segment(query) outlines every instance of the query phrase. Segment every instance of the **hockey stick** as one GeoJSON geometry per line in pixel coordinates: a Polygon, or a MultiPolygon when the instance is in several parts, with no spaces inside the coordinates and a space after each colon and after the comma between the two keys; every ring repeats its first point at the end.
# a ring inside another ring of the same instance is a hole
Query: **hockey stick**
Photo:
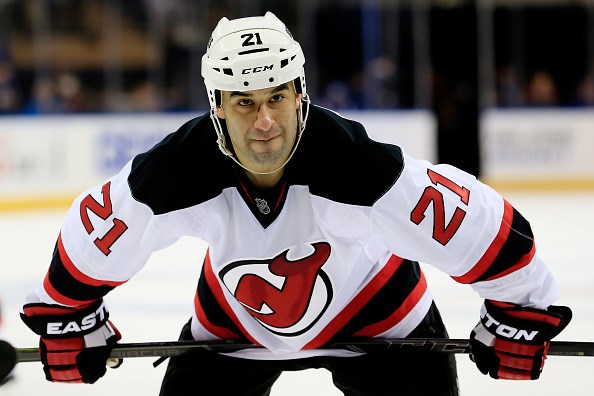
{"type": "MultiPolygon", "coordinates": [[[[405,351],[414,351],[465,354],[470,353],[470,342],[466,339],[449,339],[409,338],[407,339],[364,339],[332,343],[324,346],[323,349],[344,349],[356,352],[363,352],[370,353],[398,349],[405,351]]],[[[258,345],[230,340],[231,341],[181,341],[134,343],[120,343],[112,351],[110,357],[117,359],[140,357],[171,357],[180,355],[193,349],[201,349],[218,352],[231,352],[243,349],[262,348],[258,345]]],[[[548,352],[548,356],[594,356],[594,342],[552,341],[548,352]]],[[[40,361],[38,348],[17,348],[17,359],[19,363],[40,361]]]]}

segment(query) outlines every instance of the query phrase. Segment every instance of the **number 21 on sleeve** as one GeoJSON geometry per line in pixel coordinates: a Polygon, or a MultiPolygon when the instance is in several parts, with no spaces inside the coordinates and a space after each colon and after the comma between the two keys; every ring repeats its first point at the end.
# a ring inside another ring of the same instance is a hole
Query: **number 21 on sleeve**
{"type": "MultiPolygon", "coordinates": [[[[81,201],[80,208],[80,217],[85,229],[89,235],[94,231],[94,227],[89,217],[89,211],[93,213],[106,222],[113,213],[110,192],[111,182],[107,182],[102,188],[103,203],[99,203],[89,194],[81,201]]],[[[101,252],[107,256],[111,253],[111,247],[115,242],[128,228],[126,224],[118,218],[114,218],[112,227],[101,237],[97,237],[93,242],[101,252]]]]}
{"type": "Polygon", "coordinates": [[[426,187],[420,199],[411,213],[410,219],[414,223],[418,225],[425,219],[425,212],[431,204],[433,208],[434,217],[433,222],[433,239],[445,246],[452,238],[458,230],[466,215],[466,211],[459,206],[455,210],[453,216],[446,225],[445,206],[444,195],[434,186],[441,185],[458,196],[463,206],[467,206],[469,202],[470,192],[467,188],[460,186],[443,176],[428,168],[427,173],[433,185],[426,187]]]}

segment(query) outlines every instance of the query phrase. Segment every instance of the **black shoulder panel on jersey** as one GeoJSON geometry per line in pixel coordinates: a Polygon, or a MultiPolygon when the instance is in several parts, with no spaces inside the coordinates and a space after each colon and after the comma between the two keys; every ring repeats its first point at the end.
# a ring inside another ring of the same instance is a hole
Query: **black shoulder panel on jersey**
{"type": "Polygon", "coordinates": [[[189,120],[175,132],[169,135],[147,152],[138,155],[134,158],[128,181],[132,194],[135,199],[148,205],[155,214],[161,214],[195,205],[213,198],[220,194],[224,188],[234,185],[233,162],[226,158],[219,150],[216,141],[216,134],[208,114],[189,120]]]}
{"type": "Polygon", "coordinates": [[[371,141],[361,123],[346,119],[329,110],[312,105],[305,130],[299,147],[289,165],[291,172],[291,184],[309,185],[311,193],[342,203],[366,206],[370,206],[385,193],[396,182],[404,167],[402,150],[397,146],[371,141]]]}
{"type": "MultiPolygon", "coordinates": [[[[288,164],[290,171],[290,184],[309,185],[311,193],[339,202],[364,206],[370,206],[378,199],[396,182],[403,168],[403,156],[399,147],[371,140],[360,123],[346,119],[332,111],[311,105],[307,126],[295,155],[288,164]]],[[[216,197],[226,188],[236,185],[235,173],[237,166],[220,152],[215,141],[217,135],[207,114],[189,121],[150,150],[135,157],[128,180],[132,194],[137,200],[148,205],[156,215],[192,206],[216,197]]]]}

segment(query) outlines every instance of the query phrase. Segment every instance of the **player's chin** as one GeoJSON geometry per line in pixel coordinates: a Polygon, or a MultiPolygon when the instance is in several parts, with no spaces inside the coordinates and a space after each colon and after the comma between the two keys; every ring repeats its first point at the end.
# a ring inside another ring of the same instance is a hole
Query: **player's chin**
{"type": "Polygon", "coordinates": [[[273,168],[283,163],[286,157],[283,150],[278,150],[276,151],[268,151],[252,152],[251,158],[254,163],[260,167],[269,168],[273,168]]]}

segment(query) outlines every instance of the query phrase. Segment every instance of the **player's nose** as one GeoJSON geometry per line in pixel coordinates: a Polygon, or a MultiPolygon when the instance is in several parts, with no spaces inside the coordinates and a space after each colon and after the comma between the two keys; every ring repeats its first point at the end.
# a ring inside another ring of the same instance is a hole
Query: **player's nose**
{"type": "Polygon", "coordinates": [[[271,109],[265,105],[261,105],[258,110],[256,119],[254,123],[254,127],[260,130],[266,131],[270,129],[274,123],[273,115],[271,109]]]}

